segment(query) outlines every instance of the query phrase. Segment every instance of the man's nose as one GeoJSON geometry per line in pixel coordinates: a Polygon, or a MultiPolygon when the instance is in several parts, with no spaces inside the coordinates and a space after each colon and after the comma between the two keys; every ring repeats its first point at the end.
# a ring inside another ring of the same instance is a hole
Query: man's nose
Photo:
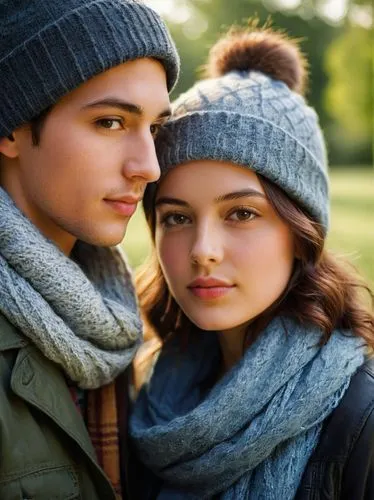
{"type": "Polygon", "coordinates": [[[158,180],[160,176],[160,169],[156,153],[154,141],[153,137],[150,131],[138,135],[134,140],[132,144],[132,150],[130,156],[126,160],[123,169],[123,175],[128,178],[138,178],[148,183],[153,182],[158,180]]]}

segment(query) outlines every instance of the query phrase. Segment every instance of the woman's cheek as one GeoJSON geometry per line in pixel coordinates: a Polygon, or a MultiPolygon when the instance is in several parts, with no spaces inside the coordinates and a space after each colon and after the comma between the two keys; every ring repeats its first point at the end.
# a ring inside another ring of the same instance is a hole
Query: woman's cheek
{"type": "Polygon", "coordinates": [[[171,280],[175,279],[187,265],[186,258],[186,249],[181,238],[176,238],[175,235],[166,235],[161,238],[160,239],[158,247],[158,256],[164,275],[171,280]]]}

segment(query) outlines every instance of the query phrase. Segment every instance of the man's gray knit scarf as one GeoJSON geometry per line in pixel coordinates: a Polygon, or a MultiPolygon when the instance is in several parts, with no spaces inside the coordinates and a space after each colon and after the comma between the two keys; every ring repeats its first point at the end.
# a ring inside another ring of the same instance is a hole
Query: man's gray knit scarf
{"type": "Polygon", "coordinates": [[[34,225],[19,211],[5,191],[0,188],[0,312],[41,350],[47,358],[61,366],[67,376],[82,388],[96,388],[110,382],[129,365],[139,345],[141,333],[141,323],[138,315],[136,301],[129,271],[118,248],[101,248],[78,242],[75,246],[72,258],[68,258],[51,242],[44,238],[34,225]]]}

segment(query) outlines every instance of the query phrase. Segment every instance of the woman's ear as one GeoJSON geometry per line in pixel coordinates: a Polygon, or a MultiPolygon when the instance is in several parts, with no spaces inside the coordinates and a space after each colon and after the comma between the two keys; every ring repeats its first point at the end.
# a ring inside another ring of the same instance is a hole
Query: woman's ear
{"type": "Polygon", "coordinates": [[[0,153],[9,158],[14,158],[18,157],[19,151],[18,153],[18,148],[16,139],[15,139],[13,134],[11,134],[7,137],[4,137],[0,138],[0,153]]]}

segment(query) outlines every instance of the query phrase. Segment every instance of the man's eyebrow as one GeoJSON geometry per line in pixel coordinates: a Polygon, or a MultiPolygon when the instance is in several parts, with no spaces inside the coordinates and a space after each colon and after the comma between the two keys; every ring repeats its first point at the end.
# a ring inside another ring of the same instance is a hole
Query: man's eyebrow
{"type": "Polygon", "coordinates": [[[189,207],[189,204],[186,202],[182,200],[176,198],[168,197],[161,197],[157,199],[155,203],[155,207],[166,204],[171,205],[175,205],[185,207],[189,207]]]}
{"type": "Polygon", "coordinates": [[[169,118],[172,114],[172,112],[170,108],[168,108],[166,109],[158,115],[158,118],[169,118]]]}
{"type": "Polygon", "coordinates": [[[217,203],[239,199],[245,197],[258,197],[263,199],[267,199],[265,195],[259,191],[255,189],[243,189],[245,190],[241,190],[225,194],[218,197],[214,200],[216,204],[217,203]]]}
{"type": "Polygon", "coordinates": [[[142,115],[143,109],[139,106],[135,104],[124,101],[117,99],[109,98],[104,99],[92,102],[84,106],[83,109],[87,109],[91,108],[108,106],[106,107],[114,107],[119,108],[127,112],[134,113],[132,114],[142,115]]]}
{"type": "MultiPolygon", "coordinates": [[[[140,116],[143,115],[144,111],[142,107],[138,105],[114,98],[106,98],[96,101],[92,102],[84,106],[83,109],[86,109],[100,107],[114,107],[119,108],[124,111],[140,116]]],[[[171,109],[167,108],[159,114],[157,118],[162,118],[171,116],[171,109]]]]}

